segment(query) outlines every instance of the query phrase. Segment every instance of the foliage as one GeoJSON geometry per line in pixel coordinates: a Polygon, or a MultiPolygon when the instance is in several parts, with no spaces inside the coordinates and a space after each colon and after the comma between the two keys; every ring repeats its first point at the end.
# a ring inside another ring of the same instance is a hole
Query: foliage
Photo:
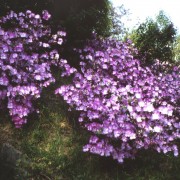
{"type": "MultiPolygon", "coordinates": [[[[102,156],[110,156],[122,163],[125,158],[134,158],[137,152],[141,149],[153,149],[159,152],[167,153],[173,151],[175,156],[179,155],[175,140],[180,137],[179,128],[179,116],[180,110],[179,101],[180,93],[179,89],[180,85],[180,79],[179,68],[175,67],[163,73],[155,71],[157,65],[153,65],[152,69],[141,67],[140,62],[131,55],[136,52],[131,45],[131,42],[123,43],[113,40],[107,39],[105,40],[95,39],[88,42],[85,48],[77,50],[80,54],[81,61],[79,71],[74,71],[73,83],[69,85],[65,85],[56,90],[55,94],[60,94],[71,107],[80,112],[79,122],[92,134],[88,144],[82,149],[102,156]]],[[[66,69],[63,75],[69,75],[73,73],[66,69]]],[[[65,67],[67,62],[63,61],[65,67]]]]}
{"type": "Polygon", "coordinates": [[[146,22],[142,23],[135,31],[134,29],[130,35],[130,38],[138,49],[139,51],[139,55],[138,57],[146,64],[151,64],[153,63],[155,59],[159,59],[161,61],[165,61],[172,62],[173,58],[173,44],[175,40],[176,30],[173,24],[164,13],[162,10],[156,18],[156,20],[151,19],[147,19],[146,22]]]}
{"type": "Polygon", "coordinates": [[[111,23],[109,18],[110,8],[110,2],[107,0],[98,0],[100,1],[92,0],[58,0],[60,1],[55,1],[54,12],[54,16],[58,22],[63,22],[60,24],[63,24],[66,29],[68,35],[70,39],[76,40],[80,40],[88,38],[90,38],[93,31],[97,33],[98,35],[107,36],[109,35],[110,23],[111,23]]]}
{"type": "Polygon", "coordinates": [[[180,62],[180,35],[178,36],[177,36],[174,46],[174,60],[180,62]]]}
{"type": "Polygon", "coordinates": [[[47,22],[51,16],[47,11],[43,11],[42,16],[35,14],[28,10],[26,13],[20,13],[16,14],[15,12],[11,11],[5,16],[0,19],[0,88],[0,99],[1,109],[6,107],[9,109],[9,113],[16,127],[20,127],[27,122],[27,115],[35,111],[33,104],[34,100],[40,97],[41,92],[43,87],[46,87],[56,80],[52,77],[51,69],[51,65],[56,63],[59,58],[59,54],[55,48],[55,46],[62,44],[63,40],[62,37],[66,34],[63,32],[58,30],[57,34],[52,35],[50,27],[47,22]]]}

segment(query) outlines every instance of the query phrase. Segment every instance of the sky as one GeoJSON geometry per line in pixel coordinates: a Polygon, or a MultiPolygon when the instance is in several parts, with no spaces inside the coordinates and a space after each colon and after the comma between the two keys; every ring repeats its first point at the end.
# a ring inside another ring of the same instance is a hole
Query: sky
{"type": "Polygon", "coordinates": [[[154,18],[157,14],[158,16],[159,11],[162,10],[165,12],[166,16],[170,18],[174,25],[178,30],[179,33],[180,31],[180,0],[110,0],[113,4],[115,7],[120,6],[123,4],[125,8],[125,9],[129,9],[129,12],[130,14],[128,18],[129,20],[126,19],[124,22],[125,22],[125,26],[131,29],[139,22],[144,22],[147,17],[150,17],[154,18]]]}

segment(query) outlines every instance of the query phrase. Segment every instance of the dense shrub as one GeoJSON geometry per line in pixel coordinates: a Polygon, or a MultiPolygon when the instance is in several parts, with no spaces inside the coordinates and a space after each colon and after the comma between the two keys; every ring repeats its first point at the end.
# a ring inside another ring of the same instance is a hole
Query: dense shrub
{"type": "MultiPolygon", "coordinates": [[[[102,156],[111,156],[119,162],[123,162],[125,158],[134,158],[139,149],[153,149],[159,152],[167,153],[173,151],[175,156],[179,155],[175,140],[180,137],[179,129],[180,125],[179,119],[180,115],[180,77],[178,67],[171,68],[167,71],[157,73],[155,69],[159,68],[160,64],[155,64],[151,69],[147,67],[141,67],[140,62],[131,55],[137,52],[131,46],[131,42],[123,43],[112,40],[102,40],[96,39],[88,42],[86,48],[77,50],[81,57],[80,69],[71,73],[70,68],[66,69],[63,75],[73,75],[73,83],[69,85],[65,85],[56,90],[55,94],[60,94],[70,106],[80,112],[79,122],[92,134],[88,144],[82,149],[102,156]]],[[[63,61],[66,67],[67,62],[63,61]]]]}
{"type": "Polygon", "coordinates": [[[34,100],[40,97],[40,94],[43,87],[47,87],[51,83],[55,81],[51,73],[51,65],[57,63],[55,62],[59,59],[59,55],[56,49],[57,45],[61,45],[63,41],[62,37],[66,34],[60,30],[57,34],[52,35],[50,27],[48,24],[48,21],[51,16],[47,11],[43,11],[42,16],[35,14],[28,10],[26,13],[16,13],[12,11],[5,16],[0,19],[0,100],[1,108],[8,107],[10,115],[16,127],[21,127],[25,122],[26,124],[28,114],[34,111],[33,104],[34,100]]]}
{"type": "Polygon", "coordinates": [[[57,65],[64,70],[61,76],[68,76],[73,75],[72,84],[62,86],[56,90],[56,94],[62,95],[65,101],[73,108],[80,112],[79,122],[92,134],[88,144],[84,146],[84,150],[104,156],[111,156],[121,162],[126,158],[133,158],[139,149],[146,149],[150,148],[165,153],[173,151],[175,156],[179,155],[175,141],[180,137],[180,124],[179,120],[180,114],[180,80],[179,67],[168,66],[158,62],[149,68],[141,66],[139,60],[135,59],[132,55],[137,53],[135,49],[131,46],[131,42],[122,43],[115,40],[108,39],[104,40],[96,38],[88,43],[83,49],[75,49],[79,53],[81,59],[80,66],[77,70],[69,65],[66,60],[60,59],[59,54],[56,48],[63,43],[63,37],[66,33],[58,30],[57,34],[52,34],[48,21],[51,16],[47,11],[43,11],[42,17],[28,10],[26,13],[16,13],[12,11],[7,15],[0,19],[0,102],[1,108],[8,108],[11,117],[16,127],[20,127],[26,123],[28,115],[35,110],[33,103],[40,95],[43,87],[46,87],[56,80],[52,77],[51,68],[52,65],[57,65]]]}

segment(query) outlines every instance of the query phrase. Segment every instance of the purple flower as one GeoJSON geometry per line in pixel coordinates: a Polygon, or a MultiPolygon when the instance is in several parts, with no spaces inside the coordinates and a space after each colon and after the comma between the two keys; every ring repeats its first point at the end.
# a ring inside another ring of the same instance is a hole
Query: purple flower
{"type": "Polygon", "coordinates": [[[51,16],[47,10],[44,10],[42,13],[43,16],[42,17],[43,19],[48,20],[49,20],[51,16]]]}
{"type": "MultiPolygon", "coordinates": [[[[50,14],[46,11],[43,11],[43,17],[28,10],[25,14],[21,13],[17,14],[12,11],[5,16],[0,19],[0,87],[0,103],[4,105],[2,108],[5,108],[5,104],[2,100],[6,99],[7,103],[7,108],[9,109],[9,113],[15,126],[18,128],[22,127],[23,124],[27,123],[27,116],[31,113],[36,110],[33,106],[32,102],[39,98],[43,87],[47,87],[56,80],[52,76],[51,70],[51,66],[55,65],[60,68],[62,67],[58,64],[59,56],[58,51],[54,49],[54,45],[58,45],[58,39],[61,39],[61,45],[63,41],[61,36],[65,36],[65,32],[60,34],[59,33],[52,35],[50,27],[51,26],[43,24],[42,19],[48,20],[50,18],[50,14]],[[14,18],[16,18],[16,25],[10,27],[6,24],[14,22],[14,18]],[[57,39],[53,39],[53,35],[57,37],[57,39]],[[4,29],[3,27],[9,27],[9,28],[4,29]],[[41,43],[41,47],[39,46],[41,43]]],[[[75,70],[69,67],[68,67],[71,73],[75,70]]]]}
{"type": "MultiPolygon", "coordinates": [[[[88,42],[86,46],[80,50],[76,50],[79,54],[81,60],[79,70],[74,71],[72,84],[63,86],[56,90],[56,94],[60,94],[69,105],[80,112],[79,122],[93,135],[88,144],[84,146],[83,151],[98,154],[101,156],[110,156],[117,160],[119,163],[123,163],[125,158],[134,158],[139,149],[143,149],[153,148],[159,152],[166,152],[173,151],[176,157],[179,151],[174,147],[176,140],[180,137],[179,128],[179,116],[178,118],[179,108],[178,99],[180,96],[180,90],[179,92],[180,82],[179,69],[171,69],[171,71],[159,72],[155,71],[155,66],[147,68],[141,66],[139,60],[134,59],[132,55],[135,51],[129,44],[107,39],[105,40],[94,39],[88,42]],[[115,144],[111,142],[116,142],[115,144]]],[[[64,75],[70,75],[69,70],[71,67],[67,65],[67,61],[64,61],[64,75]]]]}

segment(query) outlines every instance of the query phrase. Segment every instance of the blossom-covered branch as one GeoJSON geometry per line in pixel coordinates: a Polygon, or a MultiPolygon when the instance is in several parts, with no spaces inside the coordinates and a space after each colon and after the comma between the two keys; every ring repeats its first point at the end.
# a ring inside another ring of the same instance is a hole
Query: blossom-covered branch
{"type": "Polygon", "coordinates": [[[50,70],[52,64],[57,64],[59,57],[58,51],[54,47],[62,44],[63,38],[66,34],[62,31],[57,32],[57,34],[52,35],[50,26],[48,25],[48,21],[51,16],[46,10],[42,12],[42,16],[35,14],[29,10],[27,10],[26,13],[16,13],[12,11],[7,14],[7,16],[1,18],[0,21],[0,104],[8,108],[11,117],[16,127],[20,127],[26,123],[28,114],[34,111],[33,104],[34,100],[40,97],[40,94],[43,87],[47,87],[51,83],[55,81],[51,73],[51,68],[50,70]],[[7,99],[7,104],[5,103],[7,99]]]}
{"type": "MultiPolygon", "coordinates": [[[[93,134],[88,143],[83,150],[103,156],[110,156],[122,163],[125,158],[134,158],[139,149],[146,149],[150,148],[165,153],[173,151],[175,156],[179,155],[175,140],[180,137],[180,108],[179,104],[180,98],[180,76],[178,67],[174,67],[171,72],[162,74],[161,72],[155,74],[153,69],[146,67],[141,67],[139,60],[133,58],[133,54],[138,52],[131,46],[131,42],[124,43],[113,40],[103,40],[95,39],[88,42],[87,46],[83,49],[78,50],[81,59],[80,66],[80,71],[75,71],[72,84],[62,86],[54,92],[61,95],[70,106],[80,112],[79,122],[89,131],[93,134]]],[[[71,74],[68,68],[64,73],[67,75],[71,74]]]]}

